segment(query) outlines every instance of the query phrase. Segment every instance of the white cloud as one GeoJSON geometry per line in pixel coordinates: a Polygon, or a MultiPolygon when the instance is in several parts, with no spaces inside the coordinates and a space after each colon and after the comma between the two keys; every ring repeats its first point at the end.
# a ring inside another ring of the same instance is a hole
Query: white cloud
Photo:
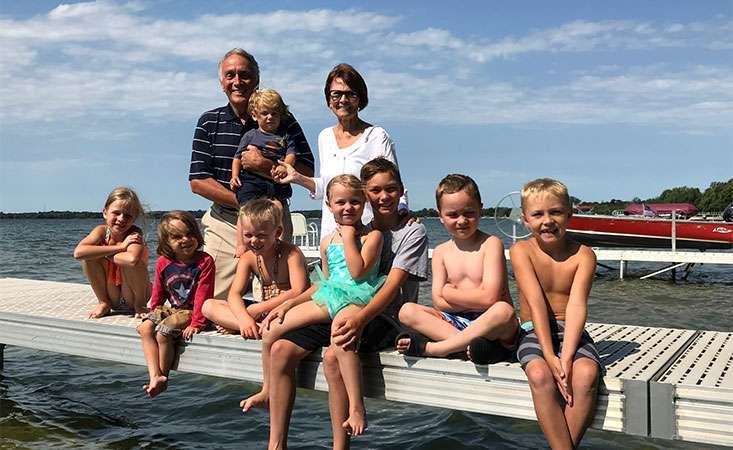
{"type": "Polygon", "coordinates": [[[539,123],[584,124],[628,123],[644,125],[656,125],[700,129],[726,129],[733,123],[733,74],[724,69],[700,68],[679,72],[672,72],[663,68],[641,68],[622,75],[607,74],[604,69],[595,75],[584,75],[563,84],[531,88],[496,82],[480,83],[468,87],[460,81],[443,76],[429,78],[401,73],[374,72],[368,78],[380,80],[376,87],[380,96],[373,103],[378,111],[370,111],[373,115],[399,121],[411,117],[420,117],[424,120],[437,123],[498,124],[504,123],[523,124],[539,123]],[[399,99],[399,108],[389,107],[395,104],[395,99],[399,99]]]}
{"type": "Polygon", "coordinates": [[[462,39],[445,30],[431,28],[415,32],[395,34],[393,38],[394,42],[404,46],[425,47],[435,50],[446,49],[456,51],[457,55],[479,62],[483,62],[532,52],[582,52],[595,50],[628,49],[649,49],[663,47],[693,48],[697,47],[720,50],[726,48],[733,48],[733,41],[730,37],[733,30],[730,19],[719,19],[702,27],[695,23],[687,25],[673,24],[666,27],[645,22],[625,21],[607,21],[593,22],[578,20],[557,27],[532,32],[522,37],[507,37],[496,41],[485,39],[474,40],[462,39]]]}
{"type": "Polygon", "coordinates": [[[623,51],[694,48],[715,51],[732,47],[730,18],[718,17],[706,22],[662,23],[622,20],[593,22],[580,20],[520,35],[495,38],[460,37],[447,29],[429,28],[403,31],[406,22],[399,17],[358,10],[277,11],[263,14],[204,15],[185,20],[153,18],[139,3],[100,1],[59,6],[48,13],[23,20],[0,18],[0,104],[0,120],[5,124],[26,122],[29,112],[53,125],[91,115],[99,120],[138,117],[148,120],[187,119],[225,100],[217,86],[215,63],[221,53],[236,45],[254,52],[263,67],[262,86],[279,89],[300,119],[324,118],[328,113],[322,102],[322,82],[329,68],[336,62],[353,60],[368,80],[372,99],[368,114],[385,120],[463,124],[618,123],[671,126],[679,130],[727,128],[733,120],[733,78],[729,58],[696,67],[651,60],[644,66],[624,64],[623,51]],[[553,77],[545,81],[534,67],[500,76],[504,60],[536,59],[542,55],[573,54],[581,52],[614,56],[587,66],[579,57],[571,71],[549,64],[545,72],[553,77]]]}

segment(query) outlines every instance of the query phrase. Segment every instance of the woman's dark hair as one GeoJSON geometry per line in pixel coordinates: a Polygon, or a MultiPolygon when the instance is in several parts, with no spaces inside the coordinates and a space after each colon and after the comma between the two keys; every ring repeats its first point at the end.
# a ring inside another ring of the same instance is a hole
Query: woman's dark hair
{"type": "Polygon", "coordinates": [[[335,78],[340,78],[357,94],[359,101],[359,111],[363,110],[368,104],[368,91],[367,86],[363,78],[355,68],[350,65],[345,63],[342,63],[335,66],[330,72],[327,77],[324,90],[327,107],[331,104],[330,97],[331,84],[335,78]]]}

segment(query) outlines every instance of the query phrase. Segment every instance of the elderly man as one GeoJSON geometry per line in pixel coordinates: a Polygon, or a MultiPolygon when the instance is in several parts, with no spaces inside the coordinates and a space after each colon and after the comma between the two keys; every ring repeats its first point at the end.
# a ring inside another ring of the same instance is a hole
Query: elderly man
{"type": "MultiPolygon", "coordinates": [[[[216,267],[215,298],[225,299],[236,269],[235,251],[236,247],[236,225],[238,204],[235,193],[230,190],[229,183],[231,176],[232,159],[243,135],[249,130],[257,128],[257,124],[247,112],[249,97],[259,85],[259,68],[254,56],[239,48],[234,48],[226,53],[219,63],[219,78],[222,89],[228,99],[227,105],[203,113],[198,121],[194,134],[189,179],[192,192],[211,200],[213,204],[203,217],[205,251],[214,258],[216,267]]],[[[292,116],[282,118],[280,132],[296,143],[297,170],[309,176],[313,175],[313,156],[300,126],[292,116]]],[[[242,168],[268,178],[273,163],[256,150],[242,153],[242,168]]],[[[283,223],[292,231],[288,205],[283,204],[283,223]]]]}

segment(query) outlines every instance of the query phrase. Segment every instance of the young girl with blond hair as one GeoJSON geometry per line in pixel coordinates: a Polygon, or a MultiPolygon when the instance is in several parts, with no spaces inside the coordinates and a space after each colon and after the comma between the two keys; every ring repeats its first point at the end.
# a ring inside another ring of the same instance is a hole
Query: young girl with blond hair
{"type": "Polygon", "coordinates": [[[109,314],[112,309],[122,312],[134,312],[136,317],[142,317],[146,310],[146,306],[150,293],[150,284],[147,271],[148,253],[142,230],[134,224],[145,211],[137,195],[132,189],[125,187],[118,187],[109,194],[102,211],[105,224],[97,226],[84,238],[79,242],[74,251],[74,258],[81,261],[84,273],[90,283],[98,302],[97,307],[89,314],[89,318],[99,318],[109,314]]]}
{"type": "MultiPolygon", "coordinates": [[[[380,257],[383,241],[382,232],[363,225],[361,220],[365,205],[366,197],[361,181],[353,175],[340,175],[331,179],[326,188],[327,204],[338,227],[322,239],[320,247],[321,261],[325,262],[322,270],[318,270],[319,280],[309,289],[294,299],[285,302],[269,314],[262,323],[263,345],[263,364],[269,363],[269,346],[287,332],[312,324],[324,323],[353,316],[372,300],[386,277],[378,275],[380,257]]],[[[349,416],[342,426],[352,435],[361,435],[366,427],[366,417],[362,393],[360,361],[354,344],[349,346],[332,346],[336,354],[349,400],[349,416]]]]}

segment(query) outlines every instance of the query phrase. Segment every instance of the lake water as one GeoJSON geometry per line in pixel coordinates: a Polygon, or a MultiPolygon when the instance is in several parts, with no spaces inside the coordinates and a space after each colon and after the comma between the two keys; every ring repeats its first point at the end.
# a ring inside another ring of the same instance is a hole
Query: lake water
{"type": "MultiPolygon", "coordinates": [[[[5,366],[0,376],[0,449],[102,449],[212,449],[266,448],[267,438],[267,414],[259,410],[244,416],[237,407],[239,399],[259,389],[257,384],[174,372],[168,392],[151,402],[141,389],[147,379],[145,368],[12,347],[5,349],[5,366]]],[[[668,275],[649,280],[619,279],[617,273],[599,267],[589,302],[589,320],[597,322],[732,331],[729,316],[733,302],[733,276],[729,267],[707,266],[696,268],[685,282],[671,283],[668,275]]],[[[547,447],[536,422],[369,399],[366,403],[370,425],[368,434],[353,441],[354,449],[515,449],[547,447]]],[[[71,256],[74,246],[98,221],[87,219],[69,220],[0,220],[0,276],[85,283],[79,264],[71,256]]],[[[325,394],[299,389],[291,425],[290,446],[296,449],[330,449],[330,426],[325,394]]],[[[583,448],[666,449],[673,448],[700,449],[708,446],[627,436],[622,434],[589,430],[583,441],[583,448]]],[[[432,247],[448,238],[437,219],[424,219],[432,247]]],[[[631,264],[630,275],[650,273],[656,265],[631,264]]],[[[149,246],[155,249],[154,223],[145,224],[149,246]]],[[[429,281],[421,289],[421,303],[429,303],[429,281]]],[[[483,220],[482,230],[496,232],[491,220],[483,220]]],[[[511,280],[512,297],[517,301],[516,288],[511,280]]]]}

